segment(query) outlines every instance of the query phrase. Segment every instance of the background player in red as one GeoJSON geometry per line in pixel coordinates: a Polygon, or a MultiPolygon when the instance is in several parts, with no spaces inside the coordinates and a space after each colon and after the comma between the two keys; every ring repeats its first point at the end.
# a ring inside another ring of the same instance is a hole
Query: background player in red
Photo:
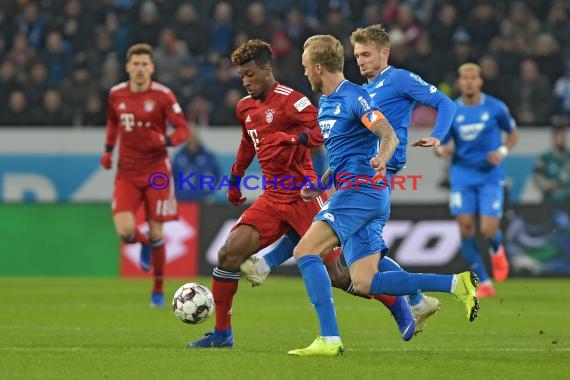
{"type": "Polygon", "coordinates": [[[146,271],[150,270],[152,261],[154,280],[151,296],[151,306],[164,307],[163,280],[163,272],[165,261],[165,250],[163,236],[163,222],[177,219],[177,206],[170,180],[171,171],[168,157],[167,146],[175,146],[181,144],[188,138],[189,130],[181,108],[171,90],[151,79],[154,69],[151,46],[146,44],[136,44],[128,48],[126,70],[130,79],[113,87],[109,92],[108,101],[105,151],[100,161],[105,170],[112,168],[112,153],[118,137],[120,137],[119,157],[113,197],[113,218],[117,233],[125,243],[141,243],[141,268],[146,271]],[[144,204],[146,217],[149,225],[149,232],[148,236],[137,229],[135,216],[140,204],[144,204]],[[175,130],[171,135],[166,135],[167,121],[171,123],[175,130]]]}
{"type": "Polygon", "coordinates": [[[231,171],[230,181],[232,185],[227,194],[230,202],[237,207],[246,201],[239,189],[239,182],[256,154],[263,174],[267,180],[263,193],[240,217],[218,254],[218,263],[213,272],[212,290],[216,306],[216,320],[214,332],[207,333],[205,337],[197,341],[189,343],[187,347],[232,347],[234,343],[231,326],[231,311],[233,298],[237,290],[241,264],[254,253],[274,242],[291,229],[302,235],[307,229],[322,203],[319,198],[307,203],[300,198],[300,189],[306,175],[310,174],[310,178],[317,179],[312,167],[309,147],[321,146],[323,139],[316,121],[316,109],[306,96],[275,81],[272,70],[272,52],[269,44],[260,40],[249,40],[234,51],[231,56],[232,63],[237,66],[244,86],[249,94],[236,104],[236,115],[242,126],[242,136],[236,159],[231,171]]]}

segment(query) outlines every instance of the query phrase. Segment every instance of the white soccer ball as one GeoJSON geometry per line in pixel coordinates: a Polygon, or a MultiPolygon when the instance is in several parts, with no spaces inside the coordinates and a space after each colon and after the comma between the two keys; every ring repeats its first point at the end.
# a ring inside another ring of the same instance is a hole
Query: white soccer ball
{"type": "Polygon", "coordinates": [[[186,283],[179,288],[175,293],[172,302],[172,307],[175,315],[182,321],[189,324],[197,324],[206,320],[213,312],[215,307],[213,295],[209,289],[203,285],[194,283],[186,283]]]}

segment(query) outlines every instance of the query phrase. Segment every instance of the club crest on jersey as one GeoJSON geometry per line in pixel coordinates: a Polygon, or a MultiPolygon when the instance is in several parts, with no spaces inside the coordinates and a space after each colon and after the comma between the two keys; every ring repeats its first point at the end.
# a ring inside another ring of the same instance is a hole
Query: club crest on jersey
{"type": "Polygon", "coordinates": [[[480,120],[483,122],[485,122],[489,120],[490,116],[488,112],[486,111],[481,115],[480,120]]]}
{"type": "Polygon", "coordinates": [[[271,109],[267,109],[265,113],[265,118],[267,123],[271,123],[273,121],[274,117],[274,110],[270,108],[271,109]]]}
{"type": "Polygon", "coordinates": [[[155,106],[155,102],[152,100],[145,100],[143,104],[144,106],[145,111],[150,113],[151,112],[153,111],[155,106]]]}

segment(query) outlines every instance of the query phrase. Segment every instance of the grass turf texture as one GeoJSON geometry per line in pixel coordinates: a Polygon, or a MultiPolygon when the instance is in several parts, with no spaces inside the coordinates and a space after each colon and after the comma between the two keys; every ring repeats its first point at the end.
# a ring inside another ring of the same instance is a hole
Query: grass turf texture
{"type": "MultiPolygon", "coordinates": [[[[481,301],[480,317],[472,324],[467,321],[462,306],[449,295],[438,295],[442,302],[441,311],[429,321],[424,333],[406,343],[402,341],[389,314],[379,302],[352,297],[335,290],[335,299],[339,323],[346,352],[343,358],[304,358],[288,357],[287,350],[307,346],[318,334],[316,319],[300,279],[272,277],[261,288],[252,288],[242,279],[234,304],[233,317],[236,345],[234,349],[185,350],[185,342],[199,338],[213,327],[214,318],[196,326],[184,324],[176,319],[170,308],[152,309],[148,307],[149,281],[87,278],[0,278],[0,379],[297,379],[321,378],[326,379],[542,379],[567,378],[570,360],[570,294],[567,280],[510,280],[497,286],[497,298],[481,301]]],[[[185,280],[169,280],[166,287],[168,303],[174,291],[185,280]]],[[[192,279],[209,286],[209,278],[192,279]]]]}

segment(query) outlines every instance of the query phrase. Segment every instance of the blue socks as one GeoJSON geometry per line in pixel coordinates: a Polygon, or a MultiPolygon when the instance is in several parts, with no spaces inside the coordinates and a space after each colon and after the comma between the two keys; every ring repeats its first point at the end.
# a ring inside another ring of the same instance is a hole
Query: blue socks
{"type": "Polygon", "coordinates": [[[461,252],[471,271],[475,272],[478,276],[481,282],[489,281],[489,277],[485,269],[485,265],[482,258],[477,246],[475,237],[470,237],[466,238],[461,238],[461,252]]]}
{"type": "Polygon", "coordinates": [[[290,230],[271,251],[264,255],[263,258],[271,270],[275,269],[290,258],[292,257],[294,248],[300,240],[300,237],[294,230],[290,230]]]}
{"type": "Polygon", "coordinates": [[[316,310],[318,316],[320,327],[320,336],[339,336],[339,332],[335,312],[330,279],[322,262],[322,259],[317,255],[309,255],[298,258],[297,264],[302,274],[306,289],[311,302],[316,310]]]}
{"type": "Polygon", "coordinates": [[[503,234],[501,230],[497,228],[497,231],[493,238],[489,239],[488,241],[491,247],[493,255],[495,253],[496,253],[499,247],[503,242],[503,234]]]}
{"type": "Polygon", "coordinates": [[[373,295],[380,294],[403,295],[411,295],[426,291],[430,291],[450,293],[453,275],[422,274],[418,273],[410,273],[403,271],[393,271],[389,272],[377,272],[372,281],[369,293],[373,295]]]}
{"type": "MultiPolygon", "coordinates": [[[[379,268],[378,268],[380,272],[403,271],[403,270],[395,261],[390,258],[385,256],[380,261],[379,268]]],[[[423,293],[417,293],[415,294],[411,295],[410,294],[408,298],[411,306],[415,306],[421,302],[423,298],[423,293]]]]}

